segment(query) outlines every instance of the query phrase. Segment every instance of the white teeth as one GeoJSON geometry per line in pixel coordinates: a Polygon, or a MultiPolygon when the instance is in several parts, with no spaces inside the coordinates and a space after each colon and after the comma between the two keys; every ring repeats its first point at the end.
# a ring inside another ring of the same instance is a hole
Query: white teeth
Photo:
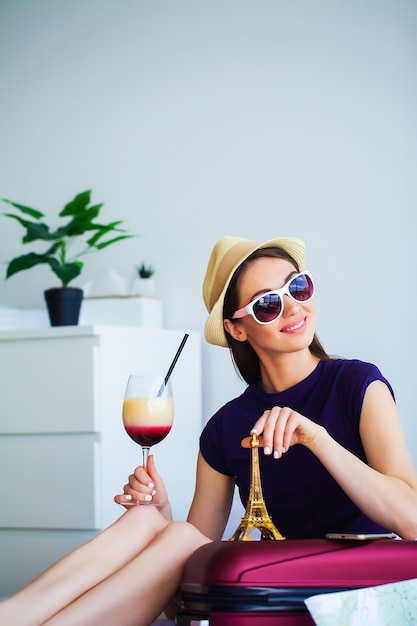
{"type": "Polygon", "coordinates": [[[297,324],[293,325],[295,326],[288,327],[284,330],[287,331],[291,331],[296,330],[300,328],[304,325],[304,320],[303,320],[297,324]]]}

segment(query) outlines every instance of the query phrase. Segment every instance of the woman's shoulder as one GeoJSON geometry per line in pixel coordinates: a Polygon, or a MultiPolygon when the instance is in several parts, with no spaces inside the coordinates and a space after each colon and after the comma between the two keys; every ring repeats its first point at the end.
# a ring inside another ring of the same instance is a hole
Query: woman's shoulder
{"type": "Polygon", "coordinates": [[[369,375],[378,377],[378,378],[382,376],[381,372],[375,364],[357,359],[348,359],[337,357],[321,362],[322,370],[328,373],[331,372],[342,375],[369,375]]]}
{"type": "Polygon", "coordinates": [[[378,366],[373,363],[357,359],[332,358],[321,363],[321,374],[329,379],[339,383],[348,388],[358,387],[365,388],[371,383],[378,380],[384,382],[388,387],[393,395],[393,391],[389,382],[382,373],[378,366]]]}

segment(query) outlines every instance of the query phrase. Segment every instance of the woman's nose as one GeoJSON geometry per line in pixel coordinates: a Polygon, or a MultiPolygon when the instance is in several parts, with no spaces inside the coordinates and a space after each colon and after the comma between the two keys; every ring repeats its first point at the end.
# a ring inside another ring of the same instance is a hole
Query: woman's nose
{"type": "Polygon", "coordinates": [[[293,313],[300,310],[300,303],[295,300],[292,298],[287,294],[286,293],[283,297],[283,316],[287,316],[295,314],[293,313]]]}

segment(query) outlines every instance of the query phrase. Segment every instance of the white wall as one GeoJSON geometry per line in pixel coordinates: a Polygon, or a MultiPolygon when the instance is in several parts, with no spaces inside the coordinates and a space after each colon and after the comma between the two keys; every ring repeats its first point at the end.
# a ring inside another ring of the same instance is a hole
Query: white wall
{"type": "MultiPolygon", "coordinates": [[[[202,330],[206,318],[200,291],[207,260],[214,242],[225,233],[262,240],[286,234],[303,238],[308,244],[309,265],[318,285],[318,332],[329,352],[376,362],[393,383],[413,455],[417,463],[415,414],[416,356],[414,250],[416,230],[417,94],[417,4],[410,0],[128,0],[0,0],[0,195],[54,214],[78,192],[92,187],[94,200],[106,202],[103,219],[119,218],[140,237],[88,259],[81,283],[110,267],[128,275],[141,260],[154,265],[167,328],[202,330]]],[[[204,417],[241,389],[225,349],[207,346],[204,350],[204,417]]],[[[0,305],[41,307],[43,289],[55,285],[55,277],[44,267],[0,283],[0,305]]],[[[19,226],[0,218],[0,263],[21,253],[19,226]]]]}

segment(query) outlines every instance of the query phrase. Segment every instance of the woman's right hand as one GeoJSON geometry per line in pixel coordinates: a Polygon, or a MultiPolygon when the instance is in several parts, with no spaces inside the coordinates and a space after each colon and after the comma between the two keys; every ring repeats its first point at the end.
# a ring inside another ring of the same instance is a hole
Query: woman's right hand
{"type": "Polygon", "coordinates": [[[163,481],[156,469],[153,455],[149,455],[146,471],[143,466],[138,466],[128,478],[128,483],[124,485],[123,493],[114,497],[115,502],[127,508],[129,508],[139,502],[145,505],[149,502],[157,506],[163,515],[171,522],[171,510],[166,489],[163,481]]]}
{"type": "MultiPolygon", "coordinates": [[[[298,444],[311,448],[324,429],[313,421],[297,412],[287,407],[274,406],[271,410],[266,410],[260,418],[255,423],[251,432],[259,435],[259,445],[264,448],[264,454],[273,454],[275,458],[279,458],[292,446],[298,444]]],[[[251,437],[247,437],[241,441],[243,447],[251,447],[251,437]]]]}

